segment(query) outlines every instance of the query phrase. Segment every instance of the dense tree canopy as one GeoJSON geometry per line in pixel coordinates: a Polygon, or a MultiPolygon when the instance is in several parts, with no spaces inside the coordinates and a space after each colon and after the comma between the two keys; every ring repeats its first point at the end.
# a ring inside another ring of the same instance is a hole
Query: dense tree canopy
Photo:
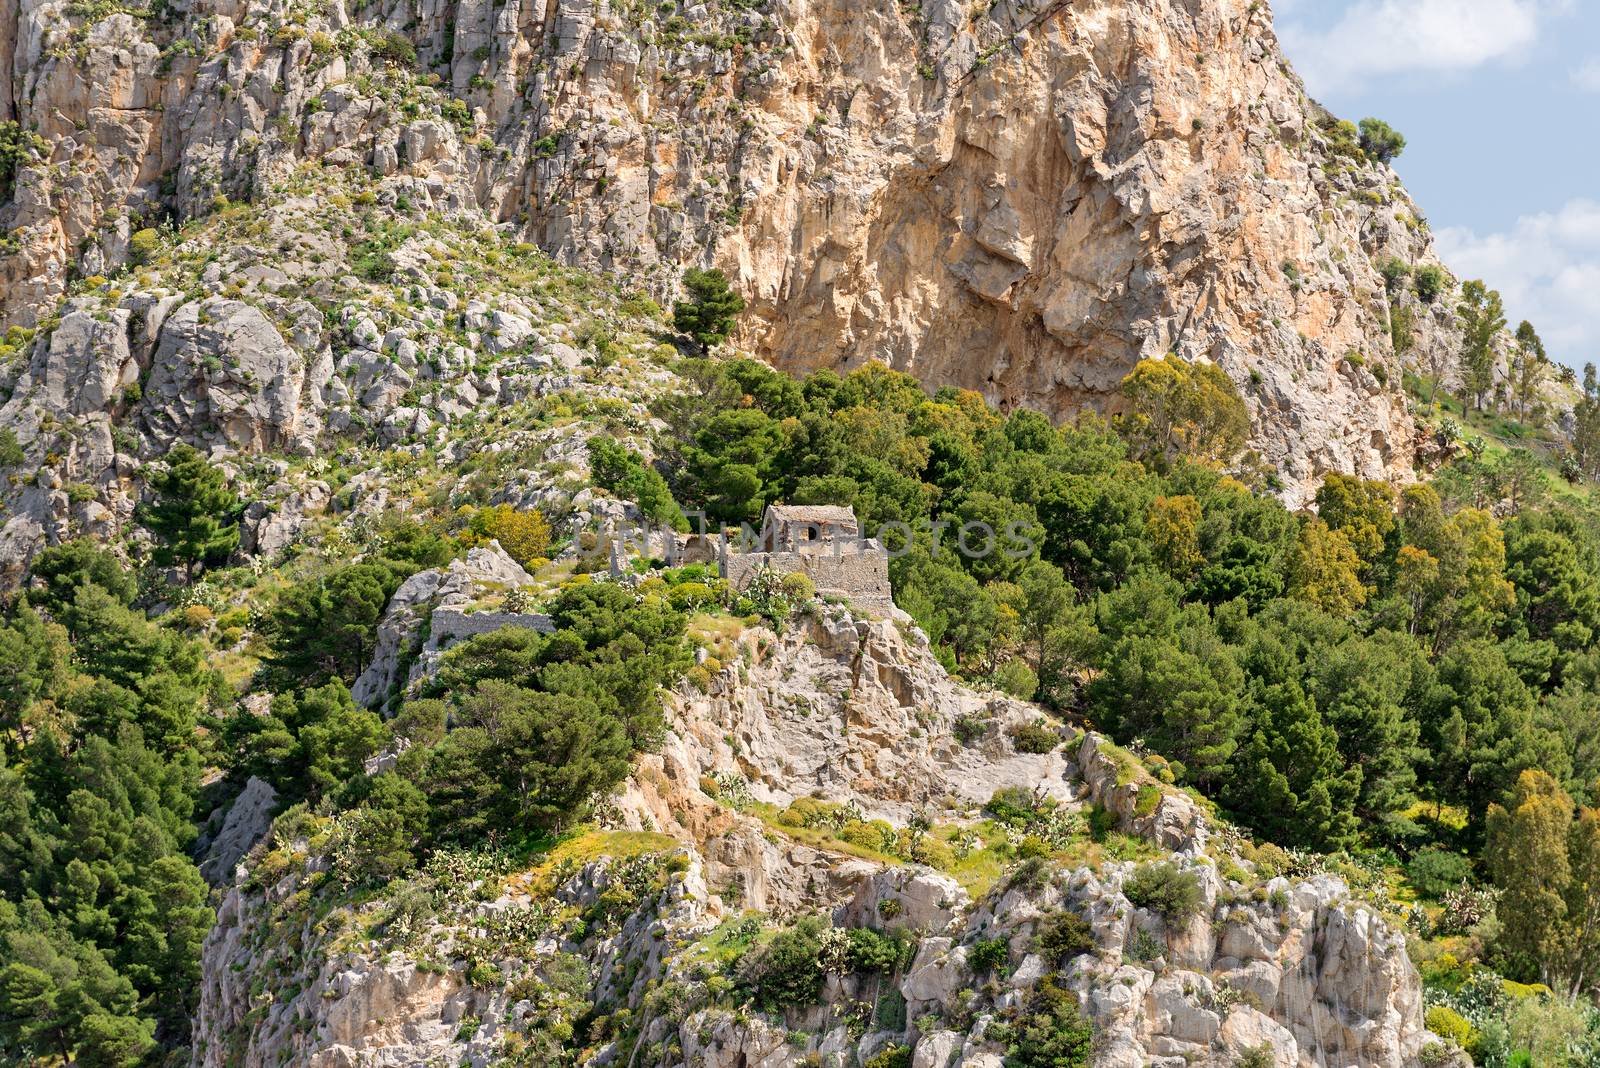
{"type": "Polygon", "coordinates": [[[46,554],[30,604],[13,603],[0,630],[0,695],[5,745],[0,757],[0,1059],[73,1058],[79,1063],[132,1068],[161,1043],[182,1044],[199,985],[199,946],[212,920],[204,884],[188,855],[201,761],[196,729],[208,709],[209,680],[194,644],[154,625],[127,606],[132,584],[114,561],[82,544],[70,543],[46,554]]]}
{"type": "Polygon", "coordinates": [[[257,774],[276,786],[284,803],[300,800],[341,820],[328,848],[338,853],[339,883],[385,880],[412,867],[422,852],[445,842],[539,840],[581,818],[591,801],[625,777],[635,752],[659,739],[663,726],[661,694],[693,661],[684,617],[661,592],[637,593],[612,583],[573,583],[549,604],[554,634],[509,629],[465,643],[447,655],[434,696],[403,703],[391,723],[353,701],[346,682],[368,659],[377,622],[401,577],[448,550],[439,538],[415,532],[384,535],[383,544],[405,561],[379,557],[308,574],[283,591],[261,627],[272,648],[255,682],[271,699],[258,713],[214,707],[233,694],[207,666],[200,645],[133,607],[134,583],[114,558],[84,543],[68,543],[44,553],[27,596],[9,602],[0,627],[0,1061],[43,1060],[135,1068],[183,1046],[200,984],[198,952],[212,918],[206,888],[190,855],[203,764],[220,764],[237,782],[257,774]],[[372,757],[404,748],[398,763],[372,757]]]}
{"type": "Polygon", "coordinates": [[[1120,427],[1140,458],[1162,465],[1180,455],[1203,462],[1223,462],[1233,459],[1243,448],[1250,429],[1248,413],[1233,384],[1218,366],[1208,363],[1190,363],[1171,354],[1160,360],[1143,360],[1123,383],[1123,392],[1133,410],[1120,427]]]}
{"type": "Polygon", "coordinates": [[[1552,777],[1542,771],[1530,770],[1521,773],[1504,807],[1494,804],[1489,812],[1487,859],[1505,895],[1500,913],[1503,930],[1501,943],[1522,973],[1538,975],[1543,981],[1573,996],[1587,990],[1600,974],[1600,944],[1595,927],[1600,918],[1600,813],[1592,809],[1575,810],[1573,800],[1552,777]]]}
{"type": "Polygon", "coordinates": [[[270,666],[310,685],[335,678],[352,683],[370,660],[378,626],[388,600],[411,570],[411,566],[382,557],[312,573],[282,593],[264,628],[274,642],[270,666]]]}
{"type": "Polygon", "coordinates": [[[1420,797],[1463,806],[1474,834],[1523,769],[1542,768],[1586,798],[1600,766],[1600,703],[1590,646],[1600,628],[1596,522],[1571,511],[1527,509],[1507,522],[1425,485],[1404,490],[1333,473],[1300,516],[1216,468],[1239,451],[1248,424],[1231,383],[1215,368],[1170,358],[1144,362],[1126,381],[1129,411],[1114,428],[1089,416],[1059,429],[1030,412],[1002,418],[975,396],[945,389],[930,396],[913,381],[876,365],[843,377],[823,371],[798,384],[754,363],[699,365],[696,392],[663,405],[671,431],[662,465],[678,498],[726,521],[753,521],[767,502],[793,500],[852,505],[870,532],[885,523],[910,525],[912,542],[891,564],[898,603],[922,625],[951,669],[1011,686],[1010,663],[1020,660],[1039,699],[1166,756],[1182,779],[1204,789],[1260,833],[1280,843],[1334,849],[1410,833],[1404,814],[1420,797]],[[964,526],[1018,532],[1014,554],[965,552],[959,534],[964,526]]]}

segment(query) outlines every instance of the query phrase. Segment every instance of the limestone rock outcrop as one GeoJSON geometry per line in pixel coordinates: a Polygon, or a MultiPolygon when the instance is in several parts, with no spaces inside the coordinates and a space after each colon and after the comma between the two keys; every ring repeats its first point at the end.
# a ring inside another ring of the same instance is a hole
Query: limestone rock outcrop
{"type": "Polygon", "coordinates": [[[252,775],[215,827],[209,827],[197,848],[201,849],[199,866],[202,876],[213,886],[225,886],[232,883],[236,865],[271,827],[274,808],[278,801],[277,793],[269,783],[252,775]]]}
{"type": "Polygon", "coordinates": [[[741,775],[755,799],[782,804],[813,794],[860,805],[864,811],[903,823],[922,810],[955,803],[982,804],[1001,788],[1020,786],[1069,802],[1082,791],[1072,763],[1062,752],[1031,754],[1016,752],[1008,731],[1035,722],[1037,708],[998,693],[981,694],[950,683],[919,630],[904,617],[886,620],[858,617],[837,606],[820,606],[783,635],[767,639],[765,652],[722,670],[705,693],[678,694],[677,733],[702,774],[722,771],[741,775]],[[955,740],[958,720],[977,734],[971,745],[955,740]]]}
{"type": "MultiPolygon", "coordinates": [[[[0,19],[0,117],[37,129],[46,151],[20,169],[0,221],[12,238],[0,260],[0,301],[12,322],[36,323],[76,275],[111,274],[145,254],[136,238],[169,213],[181,219],[282,196],[300,162],[369,167],[385,183],[387,200],[497,220],[572,265],[622,273],[666,297],[684,265],[722,265],[751,301],[742,339],[781,367],[854,366],[878,358],[936,385],[954,384],[1066,418],[1086,404],[1104,407],[1137,358],[1171,351],[1220,364],[1244,388],[1256,421],[1255,444],[1299,504],[1328,469],[1401,479],[1411,476],[1413,427],[1398,393],[1402,362],[1453,350],[1457,335],[1447,297],[1429,306],[1387,289],[1379,263],[1435,264],[1427,228],[1390,168],[1364,158],[1305,94],[1274,37],[1269,5],[1251,0],[1009,0],[975,7],[952,0],[781,0],[759,7],[718,2],[664,6],[517,0],[501,7],[451,0],[353,9],[342,2],[292,20],[261,0],[199,0],[150,12],[21,0],[0,19]],[[1410,356],[1393,351],[1389,311],[1405,304],[1413,319],[1410,356]]],[[[326,251],[266,234],[275,253],[251,269],[259,282],[278,287],[326,251]]],[[[297,371],[282,370],[274,433],[309,430],[286,408],[297,371]]],[[[490,347],[516,348],[529,320],[497,311],[490,347]]],[[[408,270],[416,251],[410,243],[383,253],[385,266],[408,270]]],[[[222,397],[223,436],[251,435],[222,397]]]]}
{"type": "MultiPolygon", "coordinates": [[[[87,533],[111,544],[144,536],[132,520],[153,468],[181,441],[223,465],[244,502],[241,551],[255,561],[277,564],[321,524],[340,516],[357,539],[413,505],[393,463],[337,473],[363,449],[411,456],[435,448],[457,463],[469,456],[522,451],[535,459],[499,492],[508,503],[560,513],[585,484],[587,440],[598,428],[571,424],[511,432],[485,443],[475,425],[513,406],[533,407],[552,394],[578,395],[643,413],[655,393],[676,381],[664,368],[598,364],[572,347],[576,316],[611,339],[639,316],[569,293],[514,292],[530,273],[557,269],[549,260],[471,211],[408,241],[390,257],[399,267],[381,279],[356,277],[361,246],[337,239],[358,226],[390,224],[350,202],[348,175],[318,196],[292,197],[209,221],[169,240],[162,264],[98,284],[71,298],[38,331],[14,330],[0,344],[0,433],[14,436],[26,459],[0,483],[0,583],[14,584],[38,548],[87,533]],[[476,281],[467,300],[434,284],[453,264],[508,252],[524,259],[522,275],[476,281]]],[[[656,341],[639,335],[630,343],[652,349],[656,341]]]]}
{"type": "Polygon", "coordinates": [[[320,392],[314,387],[307,392],[305,358],[288,344],[271,321],[256,307],[239,301],[216,299],[179,305],[164,321],[144,391],[151,401],[145,407],[147,432],[157,447],[190,438],[197,429],[205,433],[202,444],[223,444],[243,453],[314,451],[320,429],[316,417],[320,392]]]}
{"type": "Polygon", "coordinates": [[[1400,933],[1331,874],[1290,879],[1252,871],[1184,793],[1160,787],[1130,755],[1087,733],[1063,756],[1018,755],[999,733],[965,745],[952,735],[953,716],[1013,711],[953,683],[900,623],[842,616],[815,618],[781,638],[759,630],[746,638],[764,657],[719,675],[709,692],[678,691],[665,744],[641,761],[608,816],[621,831],[586,848],[600,858],[526,871],[489,868],[447,851],[384,899],[361,894],[328,912],[311,903],[340,884],[347,816],[280,828],[243,866],[206,944],[194,1068],[317,1068],[439,1063],[480,1065],[549,1038],[562,1006],[557,991],[579,991],[638,1022],[638,1030],[584,1051],[577,1063],[790,1068],[819,1064],[840,1068],[904,1046],[913,1066],[1000,1068],[1007,1054],[1003,1023],[1046,976],[1074,995],[1095,1032],[1095,1068],[1225,1067],[1266,1046],[1279,1068],[1349,1065],[1417,1068],[1427,1034],[1419,979],[1400,933]],[[974,896],[950,875],[921,866],[851,856],[789,838],[750,813],[710,798],[701,784],[711,777],[779,802],[811,792],[882,815],[960,811],[959,795],[933,802],[925,785],[937,768],[949,776],[950,794],[1041,783],[1070,806],[1092,801],[1197,883],[1196,914],[1171,918],[1129,900],[1132,861],[1022,869],[974,896]],[[916,952],[890,979],[829,968],[816,1004],[760,1014],[706,1005],[707,955],[718,940],[803,915],[822,914],[839,933],[858,926],[902,932],[916,952]],[[927,737],[876,780],[850,775],[909,713],[927,737]],[[1093,941],[1068,959],[1046,960],[1035,936],[1064,911],[1086,920],[1093,941]],[[818,781],[814,759],[824,749],[838,754],[838,773],[818,781]],[[978,963],[982,955],[1004,949],[1006,969],[978,963]],[[1157,805],[1129,801],[1159,790],[1157,805]],[[817,677],[817,688],[780,684],[817,677]]]}

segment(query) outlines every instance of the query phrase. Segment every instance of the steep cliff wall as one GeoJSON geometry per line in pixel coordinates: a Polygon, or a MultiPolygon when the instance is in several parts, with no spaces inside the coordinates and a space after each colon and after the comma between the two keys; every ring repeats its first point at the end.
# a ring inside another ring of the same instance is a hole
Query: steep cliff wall
{"type": "MultiPolygon", "coordinates": [[[[254,0],[188,0],[151,7],[20,0],[0,13],[0,114],[39,131],[49,159],[20,170],[13,202],[0,212],[11,252],[0,260],[0,300],[13,321],[34,322],[75,277],[112,273],[129,259],[131,234],[164,218],[189,219],[237,199],[271,202],[303,159],[405,177],[416,201],[450,211],[479,210],[566,261],[668,294],[683,263],[722,264],[752,301],[742,340],[782,367],[855,366],[869,358],[1065,417],[1108,396],[1138,357],[1170,350],[1220,363],[1245,389],[1257,421],[1256,445],[1300,501],[1326,469],[1406,479],[1414,456],[1376,260],[1431,261],[1428,233],[1390,169],[1347,151],[1282,59],[1266,4],[1244,0],[1038,0],[980,5],[812,0],[664,5],[588,0],[277,4],[254,0]]],[[[1423,306],[1416,332],[1420,355],[1451,345],[1449,315],[1423,306]]]]}

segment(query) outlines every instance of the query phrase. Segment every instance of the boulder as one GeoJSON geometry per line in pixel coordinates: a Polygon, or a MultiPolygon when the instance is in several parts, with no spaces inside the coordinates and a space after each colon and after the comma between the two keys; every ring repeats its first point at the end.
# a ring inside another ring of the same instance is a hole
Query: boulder
{"type": "Polygon", "coordinates": [[[304,398],[305,359],[287,344],[272,322],[255,307],[237,300],[212,298],[183,305],[169,315],[162,329],[146,388],[142,414],[146,432],[159,444],[191,439],[206,451],[217,446],[248,453],[303,447],[317,434],[316,409],[304,398]]]}
{"type": "Polygon", "coordinates": [[[926,868],[896,869],[881,870],[862,880],[854,898],[838,912],[836,923],[840,926],[904,929],[926,933],[941,933],[970,905],[970,898],[954,879],[926,868]]]}

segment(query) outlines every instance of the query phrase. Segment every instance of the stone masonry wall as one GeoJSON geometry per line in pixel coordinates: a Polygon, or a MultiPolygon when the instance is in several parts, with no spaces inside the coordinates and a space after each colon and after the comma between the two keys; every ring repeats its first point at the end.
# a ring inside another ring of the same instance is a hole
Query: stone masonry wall
{"type": "Polygon", "coordinates": [[[835,551],[729,554],[724,565],[724,577],[736,588],[743,589],[764,566],[781,575],[800,573],[806,575],[821,594],[842,596],[864,607],[885,608],[892,606],[892,589],[889,577],[887,552],[870,548],[865,550],[835,551]]]}

